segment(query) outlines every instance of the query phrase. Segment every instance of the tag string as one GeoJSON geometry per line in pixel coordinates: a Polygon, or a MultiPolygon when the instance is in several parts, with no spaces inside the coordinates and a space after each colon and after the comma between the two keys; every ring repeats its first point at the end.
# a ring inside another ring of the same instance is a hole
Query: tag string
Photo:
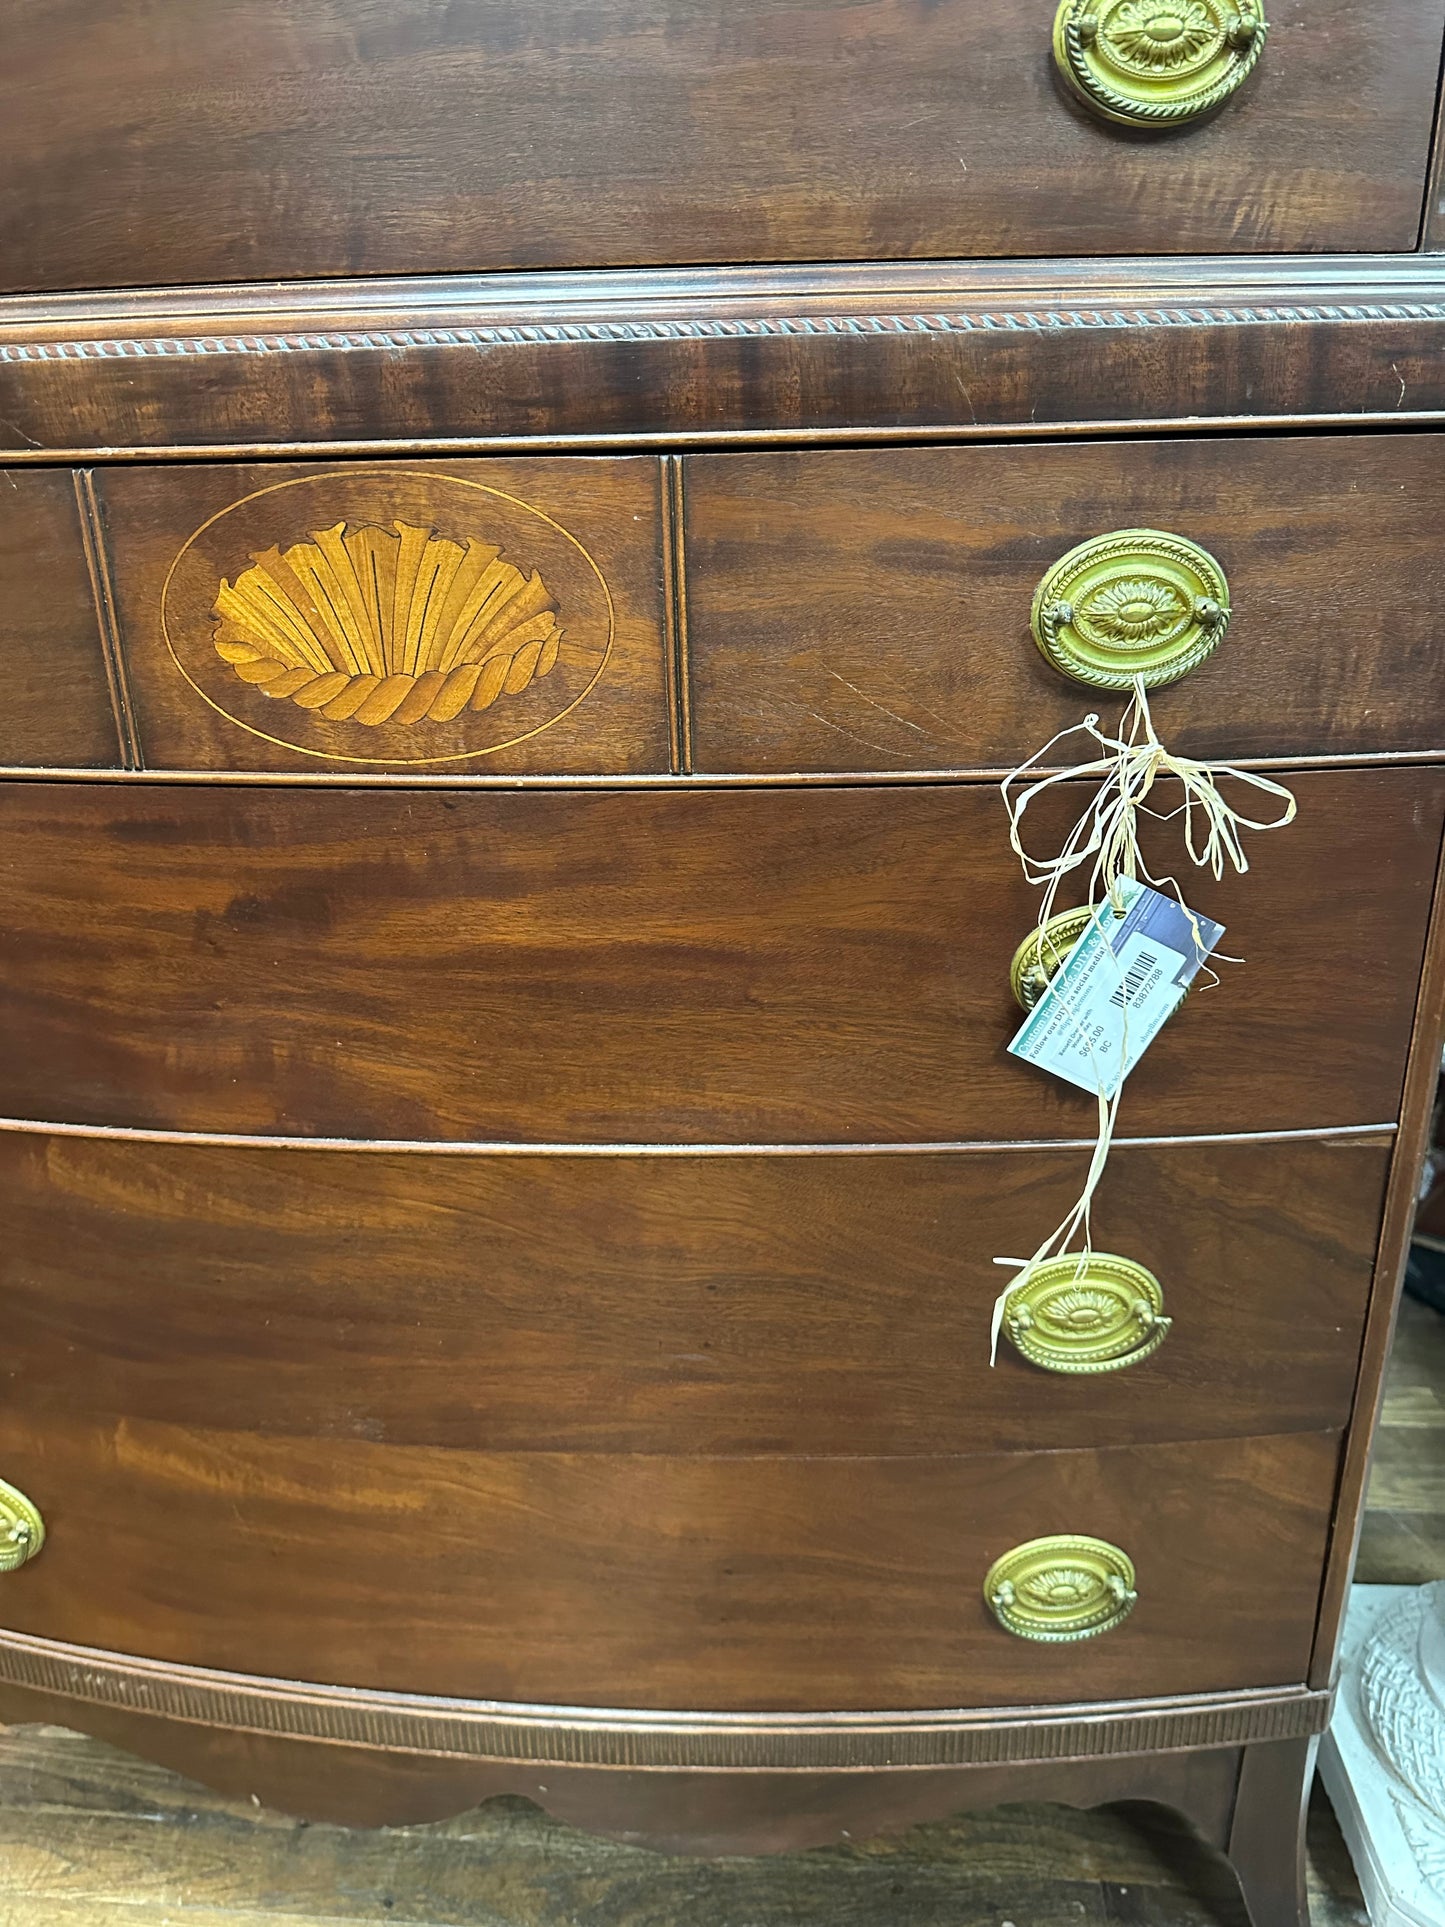
{"type": "MultiPolygon", "coordinates": [[[[1048,949],[1043,934],[1066,880],[1087,867],[1087,901],[1092,910],[1107,898],[1122,916],[1120,885],[1124,879],[1171,892],[1189,920],[1199,952],[1207,950],[1200,925],[1173,875],[1154,876],[1143,859],[1139,841],[1139,817],[1165,822],[1183,820],[1184,845],[1191,864],[1221,880],[1227,865],[1241,875],[1249,870],[1242,833],[1283,828],[1296,817],[1296,798],[1281,783],[1230,764],[1209,764],[1172,753],[1159,739],[1142,677],[1135,677],[1129,702],[1113,735],[1102,728],[1097,712],[1059,732],[1004,779],[1001,790],[1010,825],[1010,844],[1029,883],[1043,890],[1037,923],[1041,959],[1048,949]],[[1037,856],[1024,843],[1024,818],[1034,803],[1061,784],[1095,779],[1095,791],[1052,856],[1037,856]],[[1225,779],[1276,805],[1273,815],[1252,816],[1230,804],[1218,785],[1225,779]],[[1058,744],[1082,736],[1098,752],[1070,767],[1041,773],[1058,744]],[[1182,800],[1169,810],[1149,806],[1161,778],[1172,778],[1182,786],[1182,800]]],[[[1073,1208],[1027,1260],[995,1259],[1016,1271],[993,1305],[990,1363],[994,1365],[1009,1299],[1044,1261],[1077,1251],[1077,1278],[1085,1273],[1092,1255],[1092,1205],[1113,1141],[1128,1058],[1128,1001],[1125,997],[1117,1079],[1109,1096],[1104,1066],[1095,1061],[1099,1105],[1096,1141],[1083,1188],[1073,1208]]],[[[1062,997],[1069,1013],[1068,993],[1059,985],[1047,993],[1062,997]]]]}
{"type": "Polygon", "coordinates": [[[1121,877],[1171,889],[1185,909],[1176,879],[1153,877],[1142,859],[1137,820],[1142,813],[1162,822],[1183,818],[1185,847],[1192,864],[1221,880],[1227,862],[1241,875],[1249,868],[1240,832],[1284,827],[1296,817],[1296,801],[1289,789],[1260,774],[1228,764],[1207,764],[1170,752],[1158,738],[1143,679],[1137,676],[1116,736],[1106,734],[1096,713],[1061,731],[1004,779],[1001,788],[1010,823],[1010,843],[1029,882],[1046,890],[1038,920],[1041,928],[1052,914],[1059,887],[1070,874],[1089,863],[1088,900],[1092,906],[1107,896],[1117,904],[1117,887],[1121,877]],[[1023,844],[1023,820],[1032,803],[1058,785],[1092,777],[1100,779],[1092,802],[1079,816],[1054,857],[1036,857],[1023,844]],[[1062,741],[1081,734],[1105,753],[1024,782],[1062,741]],[[1274,817],[1251,817],[1229,805],[1217,785],[1221,778],[1236,782],[1282,805],[1274,817]],[[1147,808],[1146,801],[1160,777],[1175,777],[1184,789],[1182,801],[1168,812],[1147,808]]]}
{"type": "MultiPolygon", "coordinates": [[[[1116,1084],[1112,1097],[1106,1097],[1103,1075],[1098,1076],[1098,1123],[1096,1140],[1082,1191],[1072,1209],[1026,1261],[997,1257],[993,1263],[1018,1267],[1015,1274],[995,1299],[991,1321],[990,1344],[990,1367],[996,1366],[998,1345],[1010,1296],[1026,1282],[1038,1265],[1053,1257],[1068,1254],[1074,1238],[1082,1237],[1075,1274],[1076,1281],[1084,1275],[1092,1255],[1092,1203],[1108,1160],[1123,1087],[1122,1075],[1116,1084]]],[[[1127,1043],[1127,1005],[1120,1058],[1126,1061],[1127,1043]]]]}

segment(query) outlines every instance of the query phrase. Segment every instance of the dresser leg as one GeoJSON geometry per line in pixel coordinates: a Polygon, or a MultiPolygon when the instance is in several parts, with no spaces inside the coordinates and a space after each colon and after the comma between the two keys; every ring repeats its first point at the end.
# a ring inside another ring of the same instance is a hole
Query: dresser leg
{"type": "Polygon", "coordinates": [[[1244,1747],[1228,1849],[1255,1927],[1310,1927],[1305,1880],[1305,1822],[1319,1738],[1257,1743],[1244,1747]]]}

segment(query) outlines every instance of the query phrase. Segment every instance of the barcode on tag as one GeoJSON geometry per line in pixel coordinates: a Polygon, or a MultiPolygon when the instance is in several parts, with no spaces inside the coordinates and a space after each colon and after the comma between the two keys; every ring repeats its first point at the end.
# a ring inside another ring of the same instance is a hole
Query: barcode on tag
{"type": "Polygon", "coordinates": [[[1111,996],[1110,1002],[1120,1008],[1137,1003],[1153,984],[1160,971],[1159,959],[1150,951],[1141,951],[1129,968],[1123,982],[1116,987],[1111,996]]]}
{"type": "Polygon", "coordinates": [[[1176,1007],[1225,927],[1186,910],[1179,902],[1147,886],[1126,880],[1120,885],[1121,912],[1105,902],[1098,909],[1009,1046],[1011,1052],[1089,1092],[1111,1099],[1176,1007]]]}

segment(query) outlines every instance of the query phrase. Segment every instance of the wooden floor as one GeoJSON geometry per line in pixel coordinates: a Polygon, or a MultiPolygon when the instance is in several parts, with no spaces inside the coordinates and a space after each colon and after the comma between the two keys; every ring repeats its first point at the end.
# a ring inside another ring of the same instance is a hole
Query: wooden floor
{"type": "MultiPolygon", "coordinates": [[[[692,1864],[600,1842],[553,1823],[523,1801],[501,1801],[448,1824],[373,1834],[302,1824],[212,1796],[177,1777],[55,1728],[0,1729],[0,1927],[308,1927],[372,1921],[394,1927],[1095,1927],[1247,1927],[1226,1865],[1178,1825],[1110,1809],[1089,1813],[1019,1805],[920,1829],[902,1838],[775,1859],[692,1864]]],[[[1360,1568],[1362,1580],[1410,1584],[1445,1575],[1445,1319],[1407,1300],[1387,1395],[1360,1568]]],[[[1332,1814],[1317,1792],[1311,1830],[1313,1927],[1363,1927],[1366,1917],[1332,1814]]]]}
{"type": "Polygon", "coordinates": [[[1408,1298],[1403,1299],[1368,1493],[1357,1578],[1361,1583],[1410,1584],[1445,1577],[1445,1317],[1408,1298]]]}

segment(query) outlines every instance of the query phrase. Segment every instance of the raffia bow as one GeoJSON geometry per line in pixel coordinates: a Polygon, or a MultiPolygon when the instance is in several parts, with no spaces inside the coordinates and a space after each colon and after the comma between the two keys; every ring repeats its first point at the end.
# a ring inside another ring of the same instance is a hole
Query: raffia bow
{"type": "Polygon", "coordinates": [[[1183,817],[1185,846],[1192,864],[1221,878],[1227,863],[1242,875],[1249,867],[1240,832],[1282,828],[1294,819],[1297,801],[1288,789],[1266,777],[1228,764],[1207,764],[1169,752],[1156,732],[1143,679],[1137,677],[1117,735],[1106,734],[1096,713],[1062,731],[1005,778],[1001,788],[1010,822],[1010,843],[1029,882],[1046,890],[1038,920],[1041,928],[1052,914],[1058,889],[1068,875],[1091,862],[1088,901],[1096,905],[1107,896],[1116,902],[1119,879],[1141,880],[1184,900],[1175,878],[1154,878],[1144,863],[1137,835],[1140,814],[1165,822],[1183,817]],[[1021,826],[1034,801],[1060,784],[1092,777],[1100,779],[1092,804],[1080,814],[1055,857],[1035,857],[1024,846],[1021,826]],[[1017,792],[1014,786],[1043,764],[1058,744],[1079,734],[1090,738],[1104,753],[1068,768],[1041,774],[1017,792]],[[1282,813],[1264,821],[1232,808],[1218,789],[1219,779],[1228,779],[1283,802],[1282,813]],[[1160,777],[1175,777],[1184,789],[1181,803],[1164,812],[1145,805],[1160,777]]]}

